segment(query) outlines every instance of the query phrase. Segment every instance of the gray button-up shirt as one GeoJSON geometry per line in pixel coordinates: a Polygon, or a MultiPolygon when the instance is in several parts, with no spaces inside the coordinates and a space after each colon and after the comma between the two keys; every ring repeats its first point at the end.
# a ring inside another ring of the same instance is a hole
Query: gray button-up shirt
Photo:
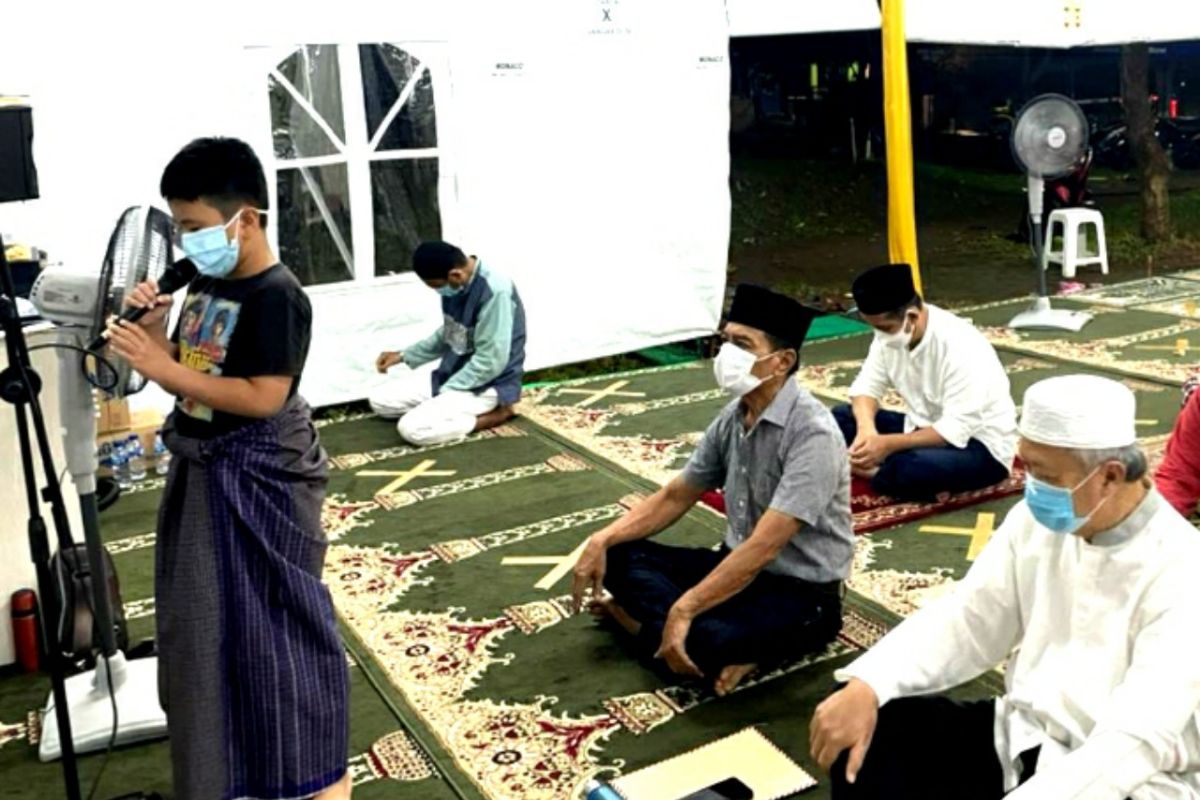
{"type": "Polygon", "coordinates": [[[771,572],[819,583],[843,580],[849,576],[853,552],[849,462],[844,439],[829,410],[792,380],[788,380],[751,430],[746,431],[741,401],[731,402],[710,426],[682,474],[690,486],[707,489],[724,488],[728,524],[724,542],[731,550],[750,537],[763,513],[769,508],[801,521],[802,528],[766,569],[771,572]]]}

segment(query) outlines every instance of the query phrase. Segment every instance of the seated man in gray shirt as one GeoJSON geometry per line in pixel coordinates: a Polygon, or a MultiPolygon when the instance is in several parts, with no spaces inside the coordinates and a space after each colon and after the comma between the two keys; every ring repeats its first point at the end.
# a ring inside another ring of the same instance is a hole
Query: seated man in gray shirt
{"type": "Polygon", "coordinates": [[[590,589],[593,613],[609,615],[632,635],[643,654],[663,659],[673,672],[712,681],[718,694],[726,694],[756,668],[817,650],[834,639],[841,627],[841,583],[849,574],[852,558],[849,464],[844,440],[830,412],[794,381],[801,346],[814,314],[791,299],[757,286],[739,285],[723,331],[724,343],[714,365],[718,384],[735,398],[710,426],[682,475],[590,539],[575,567],[573,593],[577,611],[590,589]],[[707,490],[724,486],[728,523],[722,546],[717,550],[673,547],[646,540],[677,522],[707,490]]]}

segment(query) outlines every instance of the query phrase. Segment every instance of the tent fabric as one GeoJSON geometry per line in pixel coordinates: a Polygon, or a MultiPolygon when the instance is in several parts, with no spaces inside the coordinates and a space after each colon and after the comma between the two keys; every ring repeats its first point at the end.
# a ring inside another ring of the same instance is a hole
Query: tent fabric
{"type": "MultiPolygon", "coordinates": [[[[1200,38],[1200,5],[1176,0],[1146,0],[1133,6],[1126,0],[1015,0],[1003,3],[962,3],[957,0],[909,0],[906,4],[907,39],[916,42],[1063,48],[1094,45],[1110,45],[1138,41],[1176,41],[1200,38]]],[[[881,27],[881,14],[877,0],[848,0],[838,3],[780,3],[769,0],[727,0],[730,36],[754,36],[876,29],[881,27]]]]}
{"type": "Polygon", "coordinates": [[[776,0],[727,0],[729,36],[757,36],[784,33],[816,33],[876,29],[880,27],[880,13],[877,0],[841,0],[832,3],[815,0],[804,2],[780,2],[776,0]]]}

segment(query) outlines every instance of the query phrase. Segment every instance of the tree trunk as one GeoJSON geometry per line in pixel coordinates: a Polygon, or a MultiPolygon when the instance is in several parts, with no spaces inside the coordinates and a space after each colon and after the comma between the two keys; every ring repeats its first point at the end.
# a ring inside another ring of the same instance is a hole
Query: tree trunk
{"type": "Polygon", "coordinates": [[[1127,126],[1129,144],[1132,149],[1137,167],[1141,189],[1141,236],[1149,242],[1157,242],[1170,238],[1169,191],[1170,161],[1155,135],[1155,115],[1150,104],[1149,48],[1145,43],[1122,46],[1121,70],[1122,78],[1122,99],[1127,126]]]}

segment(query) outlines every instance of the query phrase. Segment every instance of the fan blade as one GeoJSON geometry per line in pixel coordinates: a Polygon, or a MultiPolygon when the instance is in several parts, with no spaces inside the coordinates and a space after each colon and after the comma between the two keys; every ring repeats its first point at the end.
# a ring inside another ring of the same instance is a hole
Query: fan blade
{"type": "Polygon", "coordinates": [[[1055,178],[1069,173],[1086,154],[1089,129],[1087,118],[1077,103],[1063,95],[1047,94],[1032,99],[1021,111],[1013,128],[1012,147],[1015,159],[1027,174],[1043,178],[1055,178]]]}

